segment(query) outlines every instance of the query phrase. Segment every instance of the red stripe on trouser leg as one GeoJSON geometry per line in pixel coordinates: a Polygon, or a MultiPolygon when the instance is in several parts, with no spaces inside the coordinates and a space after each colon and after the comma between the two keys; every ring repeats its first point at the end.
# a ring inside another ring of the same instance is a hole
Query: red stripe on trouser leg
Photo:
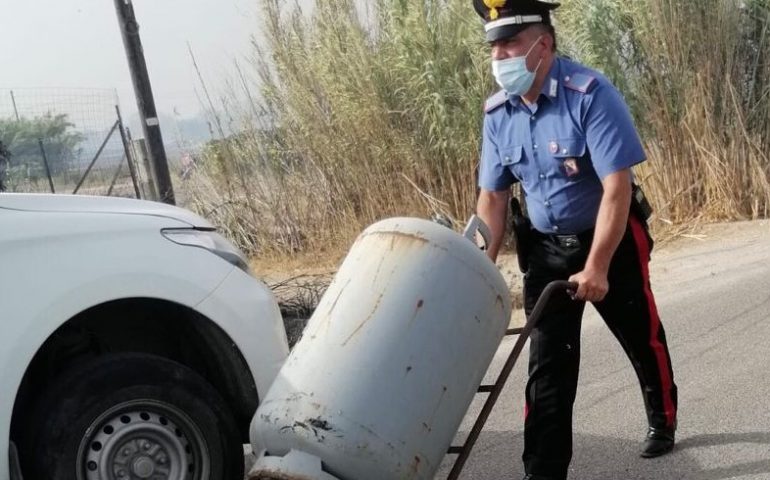
{"type": "Polygon", "coordinates": [[[648,265],[649,261],[649,243],[644,229],[639,220],[631,215],[629,222],[637,248],[638,256],[641,268],[644,293],[647,299],[649,311],[650,331],[650,345],[656,356],[661,383],[664,408],[668,426],[673,426],[675,419],[675,410],[671,392],[673,381],[668,366],[668,360],[665,347],[659,340],[660,320],[653,294],[651,290],[648,265]]]}
{"type": "Polygon", "coordinates": [[[526,420],[529,414],[529,404],[525,402],[524,409],[524,419],[526,420]]]}

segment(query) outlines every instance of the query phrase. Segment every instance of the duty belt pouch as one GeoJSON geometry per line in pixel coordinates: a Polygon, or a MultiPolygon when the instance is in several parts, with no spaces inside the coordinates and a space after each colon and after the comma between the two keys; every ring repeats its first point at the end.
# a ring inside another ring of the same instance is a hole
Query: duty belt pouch
{"type": "Polygon", "coordinates": [[[634,183],[632,185],[632,189],[631,212],[637,216],[641,221],[647,222],[652,214],[653,210],[640,186],[634,183]]]}
{"type": "Polygon", "coordinates": [[[532,241],[532,229],[530,219],[523,214],[520,202],[516,197],[511,197],[510,204],[512,217],[512,229],[514,237],[519,267],[522,273],[526,273],[528,269],[528,259],[532,241]]]}

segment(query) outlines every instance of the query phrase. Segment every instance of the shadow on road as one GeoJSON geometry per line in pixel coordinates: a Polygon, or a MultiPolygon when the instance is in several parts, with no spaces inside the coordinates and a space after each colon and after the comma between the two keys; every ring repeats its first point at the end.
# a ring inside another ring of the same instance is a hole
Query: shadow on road
{"type": "MultiPolygon", "coordinates": [[[[681,439],[673,453],[656,459],[644,460],[638,456],[641,446],[642,432],[638,441],[581,434],[575,434],[573,459],[569,480],[723,480],[740,477],[770,479],[770,458],[753,461],[733,461],[731,454],[747,444],[760,445],[765,452],[770,451],[770,432],[756,432],[729,434],[705,434],[681,439]],[[709,458],[707,462],[699,461],[704,457],[709,458]]],[[[519,432],[487,432],[481,436],[468,463],[463,471],[462,480],[520,480],[523,475],[523,469],[520,458],[523,447],[523,435],[519,432]]],[[[436,479],[444,479],[448,473],[451,463],[446,461],[436,479]]]]}

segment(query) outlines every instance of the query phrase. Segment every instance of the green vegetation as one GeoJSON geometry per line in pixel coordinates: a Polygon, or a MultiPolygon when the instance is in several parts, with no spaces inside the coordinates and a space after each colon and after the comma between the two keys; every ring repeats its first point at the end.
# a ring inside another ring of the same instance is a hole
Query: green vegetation
{"type": "Polygon", "coordinates": [[[0,142],[4,144],[10,153],[7,182],[13,191],[15,183],[25,180],[36,182],[46,178],[45,168],[38,140],[43,140],[52,176],[66,175],[76,155],[78,145],[83,141],[83,136],[78,132],[74,131],[74,126],[65,114],[55,115],[48,114],[41,117],[13,119],[0,119],[0,142]]]}

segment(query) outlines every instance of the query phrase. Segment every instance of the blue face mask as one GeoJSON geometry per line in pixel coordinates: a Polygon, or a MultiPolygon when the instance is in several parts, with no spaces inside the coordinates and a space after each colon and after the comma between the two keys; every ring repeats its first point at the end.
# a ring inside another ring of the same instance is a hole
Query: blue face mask
{"type": "Polygon", "coordinates": [[[492,60],[492,72],[498,84],[508,93],[512,95],[523,95],[530,90],[534,82],[537,72],[542,62],[542,58],[533,72],[531,72],[527,69],[526,62],[528,56],[541,37],[538,37],[525,55],[501,60],[492,60]]]}

